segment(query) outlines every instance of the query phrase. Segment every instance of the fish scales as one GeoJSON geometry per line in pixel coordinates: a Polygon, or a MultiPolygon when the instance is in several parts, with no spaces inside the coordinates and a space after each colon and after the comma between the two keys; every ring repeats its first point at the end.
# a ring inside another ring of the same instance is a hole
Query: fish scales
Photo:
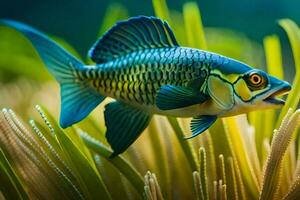
{"type": "Polygon", "coordinates": [[[80,77],[85,77],[84,81],[88,82],[99,92],[107,96],[125,101],[129,101],[141,104],[154,104],[157,91],[163,85],[171,84],[181,86],[187,86],[192,81],[198,78],[202,75],[204,70],[207,75],[210,69],[211,63],[204,61],[203,56],[208,59],[211,55],[205,55],[210,53],[188,48],[175,47],[173,48],[147,49],[131,53],[106,63],[100,64],[93,68],[80,72],[87,75],[79,76],[80,77]]]}

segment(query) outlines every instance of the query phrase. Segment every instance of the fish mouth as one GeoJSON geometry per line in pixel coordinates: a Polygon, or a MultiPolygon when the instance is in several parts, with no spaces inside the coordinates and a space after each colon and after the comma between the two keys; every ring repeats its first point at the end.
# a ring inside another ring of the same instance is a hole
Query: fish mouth
{"type": "Polygon", "coordinates": [[[271,104],[280,105],[285,105],[285,101],[283,99],[279,99],[277,96],[286,94],[291,90],[291,86],[288,84],[284,84],[284,85],[272,93],[263,100],[263,101],[271,104]]]}

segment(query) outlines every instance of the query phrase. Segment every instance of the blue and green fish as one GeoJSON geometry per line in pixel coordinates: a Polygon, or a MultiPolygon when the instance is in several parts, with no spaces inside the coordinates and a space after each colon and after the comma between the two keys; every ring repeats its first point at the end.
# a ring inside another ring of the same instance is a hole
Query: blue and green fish
{"type": "Polygon", "coordinates": [[[98,105],[108,96],[116,100],[107,104],[104,111],[106,130],[106,137],[114,152],[112,157],[124,152],[138,137],[148,125],[154,114],[178,117],[192,117],[190,126],[192,135],[188,138],[194,137],[205,131],[220,117],[232,116],[255,110],[274,108],[280,108],[285,102],[275,97],[292,89],[290,84],[233,59],[214,53],[197,49],[180,46],[167,22],[155,17],[138,16],[124,21],[120,21],[95,43],[89,52],[89,56],[96,65],[86,65],[70,54],[64,49],[39,31],[18,22],[3,19],[0,23],[16,29],[21,32],[31,41],[50,72],[60,84],[61,92],[61,105],[60,124],[62,128],[68,127],[82,120],[98,105]]]}

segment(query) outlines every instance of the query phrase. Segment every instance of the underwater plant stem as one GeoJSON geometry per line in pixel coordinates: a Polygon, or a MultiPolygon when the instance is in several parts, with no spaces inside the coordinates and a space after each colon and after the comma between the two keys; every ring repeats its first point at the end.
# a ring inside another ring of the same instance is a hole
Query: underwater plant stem
{"type": "Polygon", "coordinates": [[[242,135],[237,123],[236,117],[229,117],[227,118],[223,118],[223,122],[225,127],[225,132],[231,144],[231,146],[233,158],[236,158],[237,162],[240,166],[240,170],[241,170],[244,177],[242,178],[245,180],[245,184],[246,184],[249,191],[253,197],[257,198],[259,189],[258,179],[255,175],[252,163],[250,161],[249,157],[243,144],[242,135]],[[237,151],[233,151],[234,149],[239,150],[237,151]]]}
{"type": "Polygon", "coordinates": [[[200,147],[199,152],[199,163],[200,161],[199,171],[201,191],[202,191],[203,195],[202,195],[204,200],[207,199],[209,199],[208,185],[207,174],[207,162],[206,151],[204,147],[200,147]]]}
{"type": "Polygon", "coordinates": [[[176,118],[170,117],[168,116],[167,118],[175,133],[182,148],[187,159],[188,160],[192,171],[196,171],[198,169],[196,160],[195,153],[191,145],[188,141],[184,139],[184,134],[176,118]]]}
{"type": "Polygon", "coordinates": [[[198,171],[194,171],[193,174],[193,179],[195,191],[197,199],[198,200],[203,200],[205,199],[204,196],[202,188],[202,184],[200,178],[199,172],[198,171]]]}
{"type": "MultiPolygon", "coordinates": [[[[282,63],[282,55],[280,41],[277,35],[269,35],[271,36],[266,36],[263,41],[268,72],[269,74],[276,77],[280,79],[284,79],[284,75],[282,63]]],[[[275,114],[276,114],[275,110],[266,110],[264,111],[263,112],[263,120],[262,119],[263,127],[262,135],[263,137],[261,141],[266,137],[270,138],[273,132],[273,128],[275,124],[275,114]]],[[[260,133],[262,132],[257,132],[260,133]]]]}
{"type": "Polygon", "coordinates": [[[278,185],[279,184],[280,170],[283,158],[284,155],[287,149],[294,131],[300,122],[300,110],[298,110],[292,114],[291,108],[287,113],[278,131],[275,132],[272,142],[271,147],[271,152],[268,158],[267,163],[264,174],[264,178],[262,188],[260,194],[260,200],[269,199],[273,199],[279,188],[278,185]]]}
{"type": "Polygon", "coordinates": [[[268,73],[273,76],[275,76],[280,79],[284,79],[284,75],[282,63],[282,55],[280,41],[277,35],[269,35],[271,36],[266,36],[263,41],[265,52],[268,73]]]}
{"type": "Polygon", "coordinates": [[[228,189],[228,198],[234,200],[238,200],[239,198],[237,182],[236,174],[234,164],[233,158],[232,157],[228,157],[227,160],[226,164],[227,164],[225,170],[226,168],[227,179],[228,184],[227,182],[228,189]]]}
{"type": "Polygon", "coordinates": [[[283,200],[292,200],[299,199],[300,195],[300,176],[297,177],[297,178],[292,185],[291,187],[290,185],[290,189],[288,193],[284,196],[283,200]]]}
{"type": "Polygon", "coordinates": [[[7,199],[24,200],[29,200],[29,198],[21,181],[5,156],[5,155],[1,148],[0,149],[0,179],[2,183],[6,183],[0,185],[0,189],[2,193],[7,199]]]}
{"type": "Polygon", "coordinates": [[[144,184],[143,177],[138,173],[134,167],[123,158],[121,156],[117,156],[114,158],[109,158],[112,153],[112,151],[110,150],[98,141],[88,135],[88,134],[84,133],[80,133],[81,136],[84,142],[91,150],[105,158],[108,161],[118,169],[127,179],[133,186],[139,194],[142,194],[144,190],[144,184]]]}
{"type": "MultiPolygon", "coordinates": [[[[155,116],[150,123],[149,128],[148,126],[148,131],[151,132],[151,138],[149,138],[149,142],[151,143],[153,150],[160,149],[160,151],[153,151],[156,155],[154,159],[153,160],[156,164],[157,169],[159,169],[157,173],[156,171],[157,176],[161,178],[162,187],[165,185],[170,185],[171,183],[170,170],[168,166],[168,162],[167,153],[164,148],[164,144],[159,134],[159,133],[163,131],[159,129],[159,119],[155,116]]],[[[163,188],[164,190],[168,190],[168,188],[163,188]]],[[[171,190],[169,189],[168,193],[171,193],[171,190]]]]}
{"type": "Polygon", "coordinates": [[[298,26],[292,21],[288,19],[283,19],[279,21],[279,25],[284,29],[288,36],[292,49],[295,65],[296,74],[293,83],[293,87],[287,98],[286,103],[281,112],[279,116],[276,125],[277,129],[278,128],[283,118],[287,112],[290,107],[294,110],[295,110],[299,102],[300,96],[299,89],[300,91],[300,31],[298,26]]]}

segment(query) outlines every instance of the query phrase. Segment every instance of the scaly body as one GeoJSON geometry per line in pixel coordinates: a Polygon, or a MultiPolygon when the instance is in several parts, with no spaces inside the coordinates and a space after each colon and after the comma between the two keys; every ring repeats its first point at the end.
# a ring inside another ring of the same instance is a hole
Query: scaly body
{"type": "Polygon", "coordinates": [[[154,114],[170,115],[178,117],[191,117],[202,114],[203,115],[211,114],[216,115],[220,114],[223,110],[212,110],[205,104],[189,107],[191,108],[168,110],[161,110],[155,105],[157,92],[162,85],[171,85],[187,87],[192,87],[196,90],[206,93],[205,81],[212,70],[233,61],[233,60],[213,53],[190,48],[178,47],[169,48],[149,49],[131,53],[106,63],[88,67],[84,70],[78,72],[81,80],[87,83],[101,94],[127,103],[141,108],[154,114]]]}
{"type": "Polygon", "coordinates": [[[174,85],[187,86],[192,80],[196,79],[203,74],[207,74],[209,71],[209,66],[203,62],[200,61],[200,54],[205,55],[204,53],[200,53],[199,51],[185,48],[176,47],[174,48],[152,49],[135,52],[106,63],[95,66],[85,72],[87,80],[90,81],[91,86],[97,89],[100,93],[110,97],[132,103],[151,105],[155,105],[155,101],[156,93],[162,85],[170,84],[174,85]]]}
{"type": "Polygon", "coordinates": [[[99,104],[108,96],[116,100],[107,104],[104,111],[105,123],[107,128],[106,137],[114,152],[111,156],[115,156],[126,150],[136,139],[148,125],[153,114],[169,115],[177,117],[193,117],[191,124],[192,138],[200,134],[210,127],[218,117],[229,116],[260,109],[277,108],[283,105],[285,101],[275,98],[277,95],[289,91],[291,87],[288,83],[277,79],[260,70],[255,69],[241,62],[210,52],[179,46],[171,29],[166,22],[154,17],[140,16],[118,23],[96,42],[89,52],[90,58],[96,63],[93,67],[85,65],[39,31],[20,23],[7,20],[0,21],[0,23],[10,26],[22,32],[34,45],[48,69],[60,84],[61,90],[61,107],[60,126],[65,128],[83,119],[99,104]]]}

